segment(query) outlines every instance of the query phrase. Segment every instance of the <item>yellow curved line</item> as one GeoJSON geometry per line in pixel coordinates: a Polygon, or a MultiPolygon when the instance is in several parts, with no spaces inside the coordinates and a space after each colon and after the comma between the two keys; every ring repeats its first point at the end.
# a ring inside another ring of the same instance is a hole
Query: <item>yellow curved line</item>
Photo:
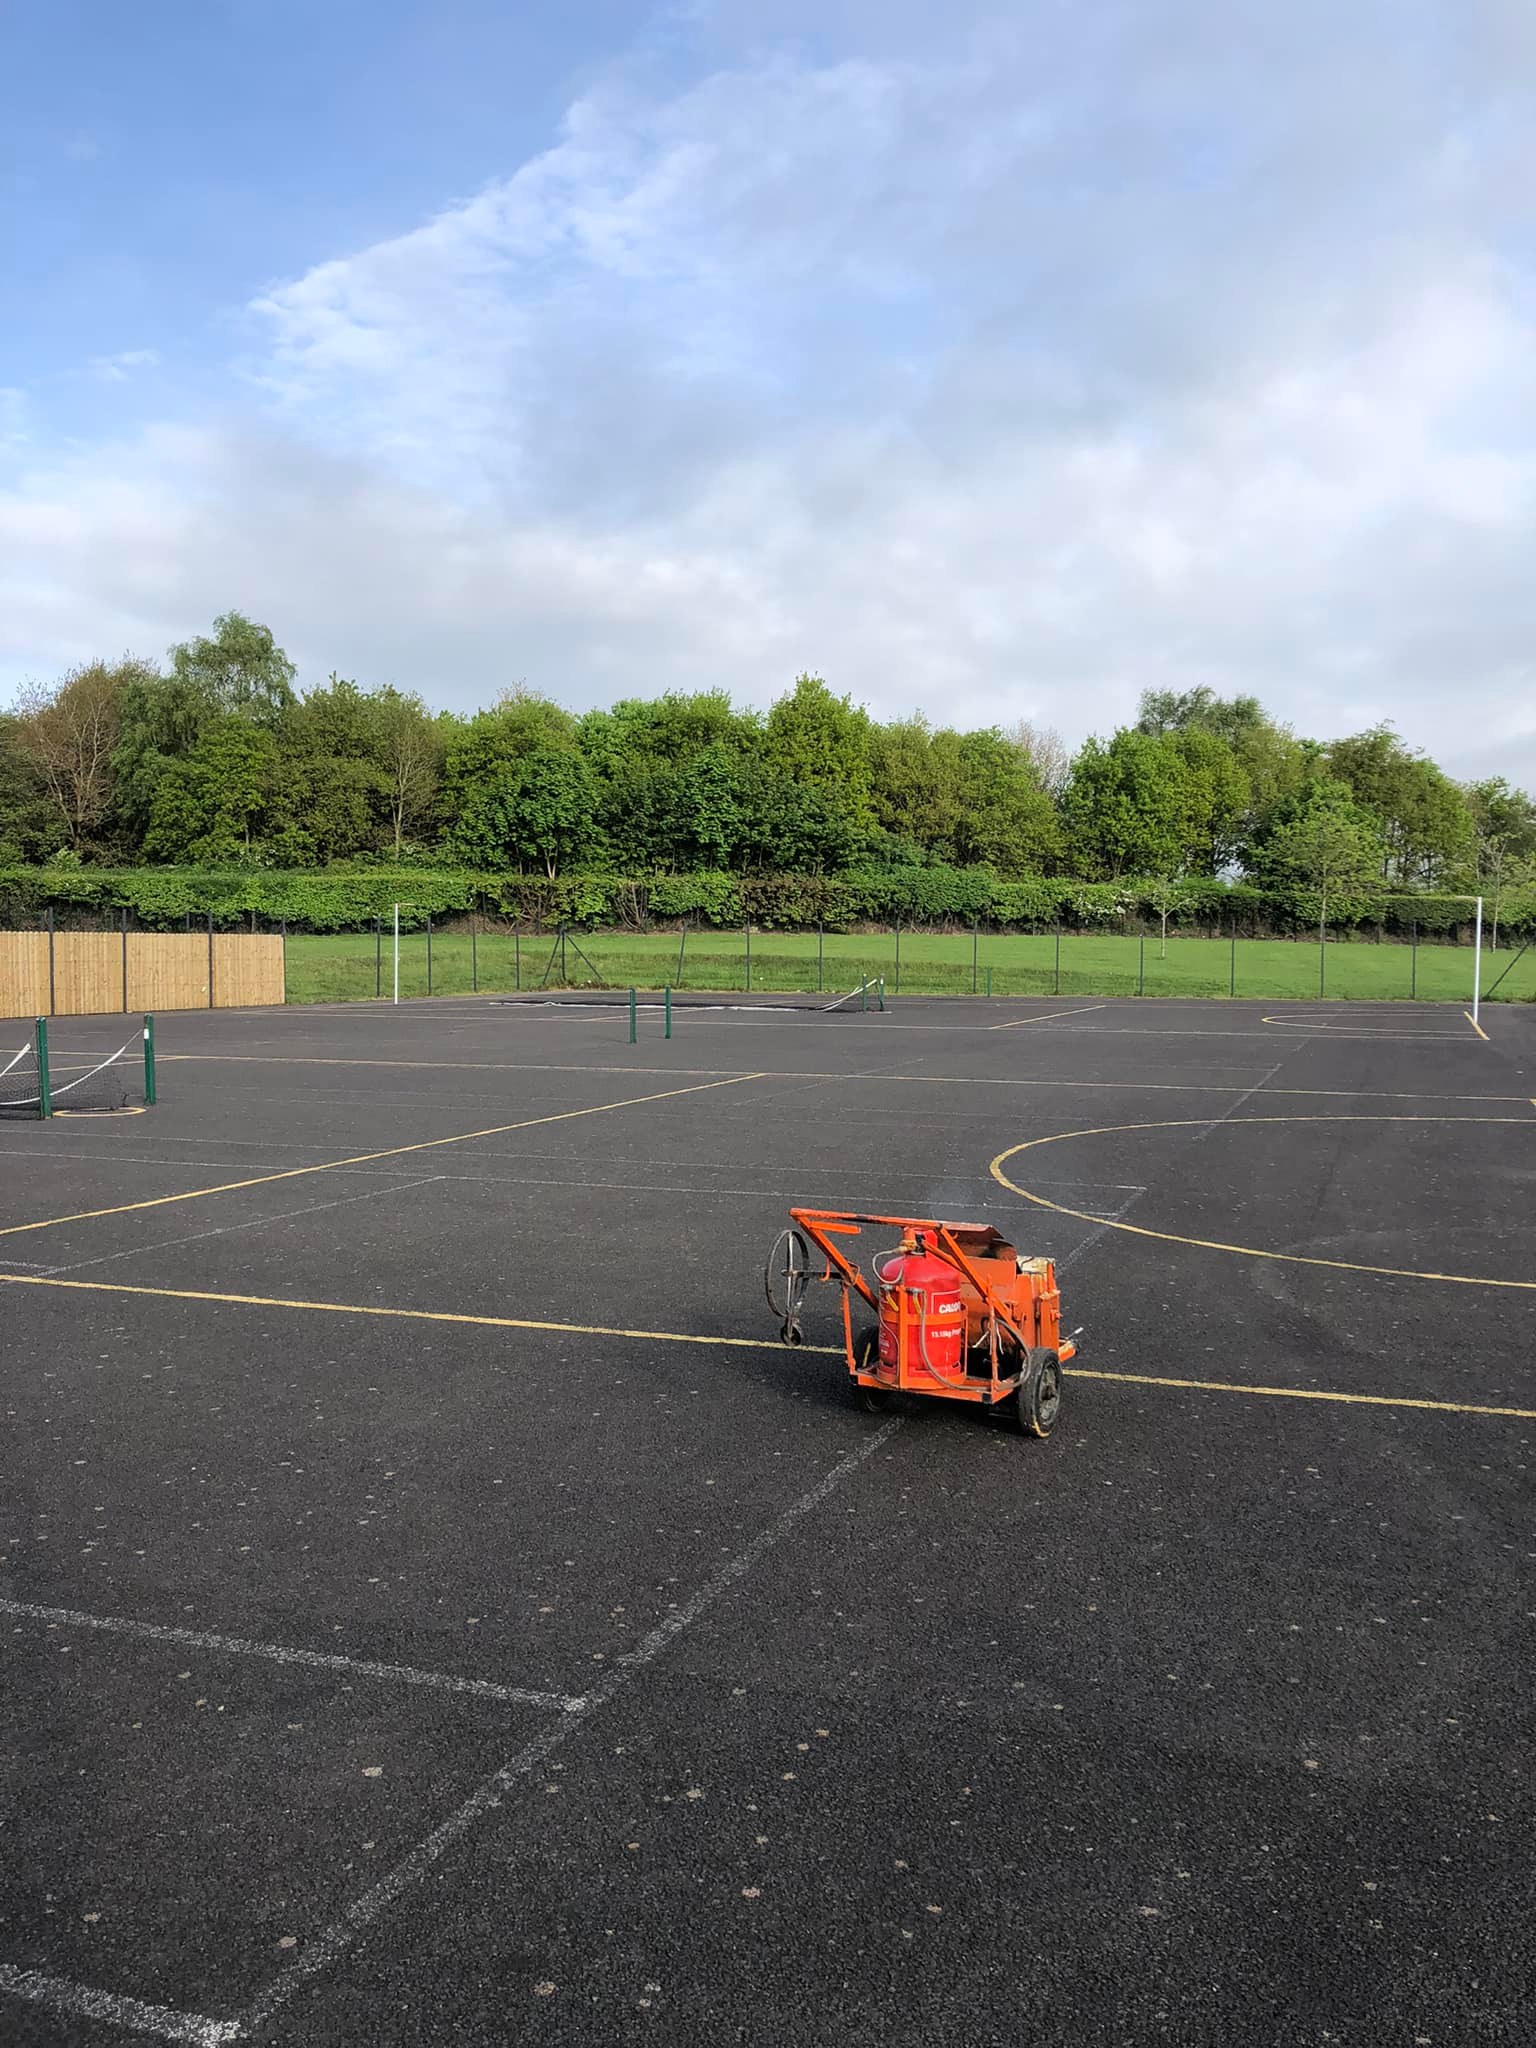
{"type": "MultiPolygon", "coordinates": [[[[1103,1227],[1150,1239],[1252,1258],[1387,1277],[1408,1278],[1506,1290],[1536,1291],[1536,1280],[1505,1279],[1407,1269],[1283,1252],[1185,1235],[1106,1218],[1059,1204],[1018,1185],[1003,1170],[1004,1164],[1023,1151],[1076,1138],[1173,1128],[1210,1128],[1211,1118],[1132,1123],[1051,1134],[1003,1150],[990,1163],[989,1172],[998,1183],[1036,1206],[1103,1227]]],[[[1235,1119],[1226,1127],[1239,1129],[1242,1125],[1308,1122],[1532,1124],[1532,1119],[1517,1117],[1335,1116],[1280,1115],[1235,1119]]]]}

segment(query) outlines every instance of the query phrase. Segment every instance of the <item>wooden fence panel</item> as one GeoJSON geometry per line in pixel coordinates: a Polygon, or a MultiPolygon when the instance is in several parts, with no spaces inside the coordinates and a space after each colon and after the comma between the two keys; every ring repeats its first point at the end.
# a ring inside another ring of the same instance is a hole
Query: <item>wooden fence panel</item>
{"type": "Polygon", "coordinates": [[[125,1009],[124,948],[121,933],[68,933],[57,933],[54,940],[54,1015],[121,1012],[125,1009]]]}
{"type": "Polygon", "coordinates": [[[49,1012],[48,938],[46,933],[0,932],[0,1018],[34,1018],[49,1012]]]}
{"type": "Polygon", "coordinates": [[[208,1007],[209,944],[206,933],[176,934],[132,933],[129,937],[128,1008],[136,1012],[155,1012],[208,1007]]]}
{"type": "Polygon", "coordinates": [[[279,935],[215,935],[213,946],[214,1007],[280,1006],[285,1002],[284,943],[279,935]]]}

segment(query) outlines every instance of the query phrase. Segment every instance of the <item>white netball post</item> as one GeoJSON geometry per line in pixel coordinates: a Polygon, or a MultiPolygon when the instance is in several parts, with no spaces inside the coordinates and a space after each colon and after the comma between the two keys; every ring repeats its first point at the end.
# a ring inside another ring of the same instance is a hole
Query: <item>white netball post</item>
{"type": "Polygon", "coordinates": [[[1474,985],[1472,1001],[1471,1019],[1475,1026],[1479,1023],[1483,914],[1483,898],[1479,895],[1476,899],[1474,985]]]}
{"type": "Polygon", "coordinates": [[[397,1006],[399,1001],[399,905],[397,901],[394,905],[393,922],[393,1001],[397,1006]]]}

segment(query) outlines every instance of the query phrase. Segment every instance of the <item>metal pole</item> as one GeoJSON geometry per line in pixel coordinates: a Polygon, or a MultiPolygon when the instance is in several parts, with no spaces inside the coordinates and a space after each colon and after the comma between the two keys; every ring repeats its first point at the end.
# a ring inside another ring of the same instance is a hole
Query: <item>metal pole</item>
{"type": "Polygon", "coordinates": [[[429,911],[426,916],[426,955],[427,977],[427,993],[430,997],[433,992],[432,926],[431,916],[429,911]]]}
{"type": "Polygon", "coordinates": [[[39,1077],[39,1113],[41,1118],[50,1118],[53,1114],[49,1068],[47,1020],[40,1016],[36,1021],[36,1055],[39,1077]]]}
{"type": "Polygon", "coordinates": [[[1320,937],[1319,982],[1319,998],[1323,997],[1325,993],[1326,959],[1326,897],[1323,897],[1320,913],[1320,937]]]}
{"type": "Polygon", "coordinates": [[[672,990],[668,985],[664,991],[665,1026],[664,1035],[668,1041],[672,1038],[672,990]]]}
{"type": "Polygon", "coordinates": [[[986,970],[986,995],[989,999],[992,994],[992,968],[989,964],[986,970]]]}
{"type": "Polygon", "coordinates": [[[972,989],[973,996],[977,993],[978,983],[979,927],[979,919],[973,922],[973,956],[972,989]]]}
{"type": "Polygon", "coordinates": [[[750,948],[751,934],[750,917],[745,924],[746,955],[745,986],[747,992],[751,991],[751,952],[750,948]]]}
{"type": "Polygon", "coordinates": [[[1474,1025],[1478,1024],[1480,1005],[1481,962],[1484,900],[1482,896],[1476,898],[1474,984],[1471,1017],[1474,1025]]]}
{"type": "Polygon", "coordinates": [[[688,926],[685,918],[681,928],[679,950],[674,979],[677,985],[683,985],[683,970],[688,926]]]}
{"type": "Polygon", "coordinates": [[[393,1002],[398,1006],[399,998],[399,905],[397,901],[393,907],[393,1002]]]}
{"type": "Polygon", "coordinates": [[[1234,917],[1231,929],[1230,944],[1229,997],[1235,998],[1236,988],[1236,968],[1237,960],[1236,947],[1237,943],[1236,922],[1234,917]]]}
{"type": "Polygon", "coordinates": [[[471,947],[472,969],[472,991],[478,993],[477,940],[477,910],[472,906],[471,913],[471,947]]]}
{"type": "Polygon", "coordinates": [[[1061,928],[1058,923],[1055,936],[1055,972],[1054,993],[1059,995],[1061,978],[1061,928]]]}
{"type": "Polygon", "coordinates": [[[1145,933],[1139,935],[1138,964],[1138,998],[1144,994],[1145,933]]]}
{"type": "Polygon", "coordinates": [[[49,969],[49,1015],[56,1011],[55,956],[55,914],[51,904],[48,909],[49,969]]]}
{"type": "Polygon", "coordinates": [[[818,919],[818,993],[824,992],[824,928],[822,920],[818,919]]]}
{"type": "Polygon", "coordinates": [[[894,924],[895,957],[894,966],[894,979],[893,994],[899,995],[900,987],[900,924],[898,919],[894,924]]]}
{"type": "Polygon", "coordinates": [[[515,990],[520,991],[521,983],[520,954],[520,933],[514,931],[515,986],[515,990]]]}
{"type": "Polygon", "coordinates": [[[1415,919],[1411,927],[1411,972],[1410,999],[1416,999],[1417,967],[1417,924],[1415,919]]]}
{"type": "Polygon", "coordinates": [[[145,1102],[152,1107],[156,1101],[154,1022],[152,1014],[145,1013],[143,1034],[145,1102]]]}
{"type": "Polygon", "coordinates": [[[561,965],[561,986],[568,986],[566,943],[566,932],[563,923],[559,926],[559,942],[561,965]]]}
{"type": "Polygon", "coordinates": [[[207,952],[208,1008],[215,1007],[214,935],[213,915],[211,909],[207,915],[207,952]]]}
{"type": "Polygon", "coordinates": [[[376,977],[375,996],[380,998],[382,991],[382,921],[381,914],[376,914],[375,922],[376,936],[376,977]]]}
{"type": "Polygon", "coordinates": [[[121,911],[121,968],[122,1010],[126,1015],[128,1008],[128,910],[125,904],[121,911]]]}

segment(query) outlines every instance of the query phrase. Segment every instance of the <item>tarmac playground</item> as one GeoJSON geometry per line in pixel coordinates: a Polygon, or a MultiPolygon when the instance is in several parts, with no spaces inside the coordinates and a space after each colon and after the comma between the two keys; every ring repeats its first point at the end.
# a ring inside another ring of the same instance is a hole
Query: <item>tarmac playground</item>
{"type": "MultiPolygon", "coordinates": [[[[162,1016],[158,1106],[146,1113],[0,1125],[0,2038],[9,2043],[563,2044],[1325,2044],[1449,2048],[1529,2042],[1536,1971],[1531,1864],[1533,1446],[1536,1442],[1536,1011],[1225,1003],[911,1000],[862,1016],[774,1006],[642,1010],[634,1047],[622,1009],[485,1000],[162,1016]],[[1086,1326],[1054,1435],[1035,1443],[976,1410],[935,1402],[868,1417],[847,1387],[830,1289],[812,1291],[803,1351],[778,1345],[760,1268],[790,1202],[976,1218],[1059,1260],[1067,1324],[1086,1326]]],[[[56,1025],[56,1045],[111,1049],[113,1019],[56,1025]]]]}

